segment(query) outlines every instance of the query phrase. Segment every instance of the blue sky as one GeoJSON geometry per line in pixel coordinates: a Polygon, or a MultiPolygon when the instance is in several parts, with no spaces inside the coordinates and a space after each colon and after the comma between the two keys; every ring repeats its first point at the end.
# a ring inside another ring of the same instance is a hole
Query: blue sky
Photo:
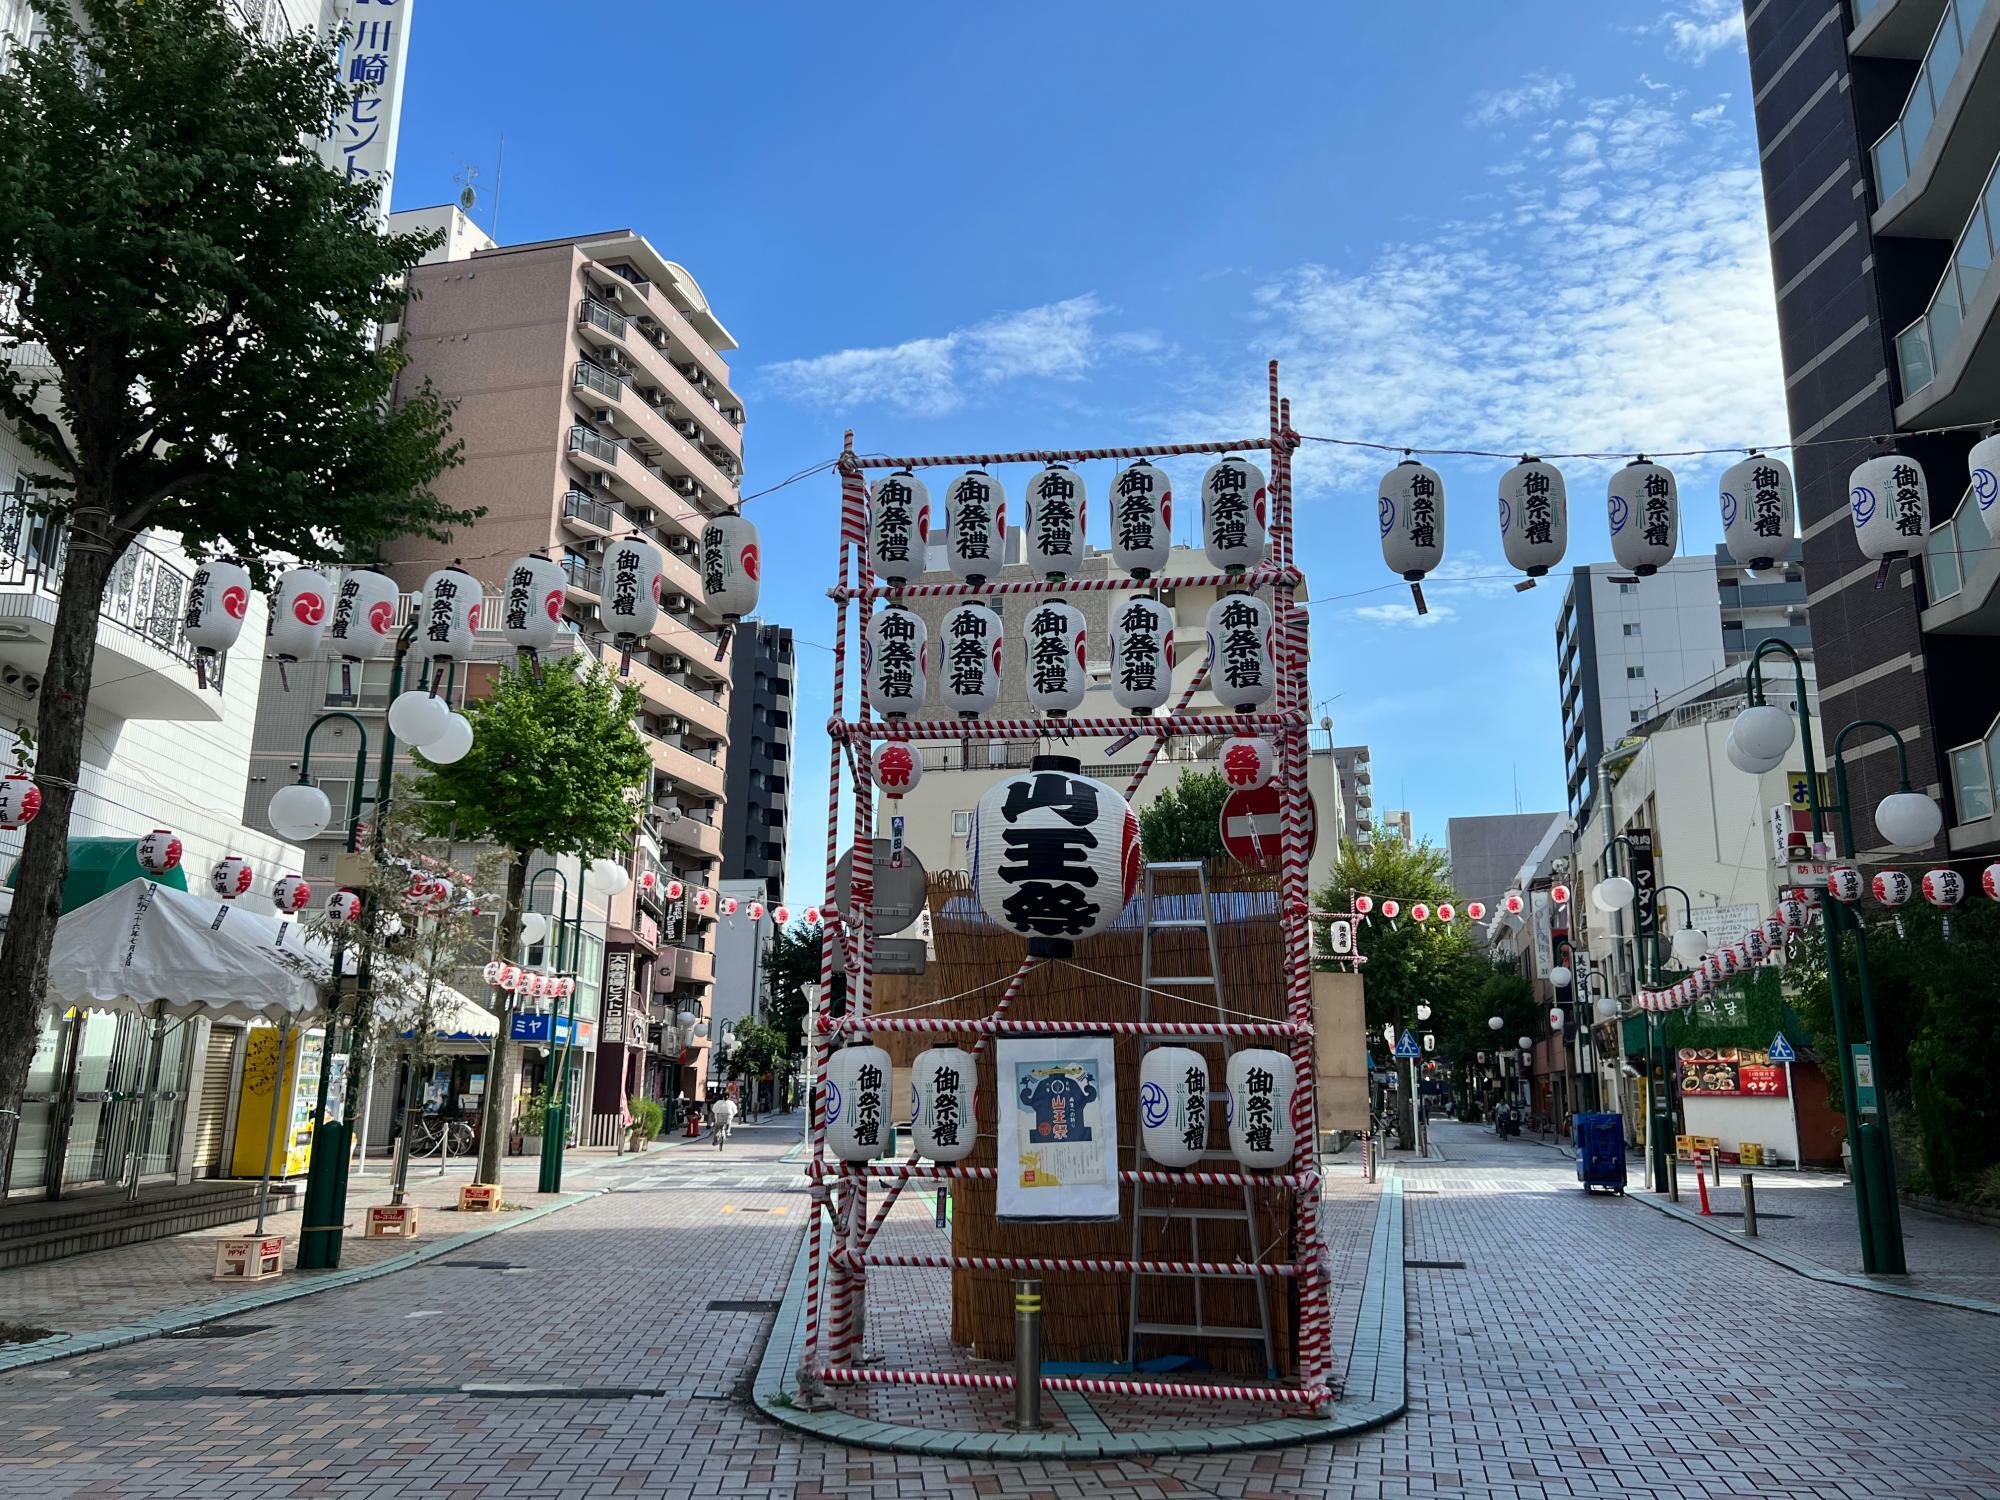
{"type": "MultiPolygon", "coordinates": [[[[1280,357],[1300,432],[1426,446],[1562,452],[1677,449],[1781,441],[1786,428],[1739,7],[1731,0],[1641,4],[1134,4],[631,6],[429,0],[415,18],[395,200],[399,208],[450,200],[470,164],[490,220],[498,141],[506,140],[497,232],[507,242],[631,226],[692,271],[741,345],[731,364],[748,407],[746,492],[831,456],[851,424],[864,451],[953,451],[1251,435],[1263,430],[1263,362],[1280,357]]],[[[1393,457],[1308,443],[1299,463],[1301,559],[1311,581],[1314,702],[1331,699],[1338,741],[1372,744],[1378,808],[1403,806],[1440,842],[1447,817],[1563,801],[1552,625],[1561,586],[1517,594],[1503,573],[1493,502],[1502,460],[1433,459],[1448,483],[1447,555],[1421,622],[1379,557],[1373,487],[1393,457]]],[[[836,488],[822,477],[753,503],[766,549],[765,610],[808,642],[829,642],[836,488]]],[[[818,895],[830,656],[802,645],[793,895],[818,895]]],[[[1607,559],[1602,463],[1565,463],[1573,506],[1570,564],[1607,559]]],[[[1684,550],[1710,550],[1719,538],[1712,460],[1681,462],[1684,550]]]]}

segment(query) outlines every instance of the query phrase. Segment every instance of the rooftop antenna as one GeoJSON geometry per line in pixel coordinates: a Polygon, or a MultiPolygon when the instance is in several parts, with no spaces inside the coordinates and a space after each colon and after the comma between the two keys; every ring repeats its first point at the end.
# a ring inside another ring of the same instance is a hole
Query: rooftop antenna
{"type": "Polygon", "coordinates": [[[499,219],[500,201],[504,170],[504,134],[499,138],[496,161],[495,182],[492,200],[490,221],[488,231],[497,243],[499,239],[499,219]]]}
{"type": "Polygon", "coordinates": [[[462,167],[460,172],[454,175],[453,181],[459,185],[458,208],[470,218],[477,199],[477,193],[475,184],[478,173],[476,168],[468,164],[462,167]]]}

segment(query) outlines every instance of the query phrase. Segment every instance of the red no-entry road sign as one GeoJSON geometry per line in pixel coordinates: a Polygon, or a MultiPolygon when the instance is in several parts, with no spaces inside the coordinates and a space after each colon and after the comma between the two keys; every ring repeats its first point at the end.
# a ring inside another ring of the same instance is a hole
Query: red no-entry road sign
{"type": "MultiPolygon", "coordinates": [[[[1281,823],[1279,790],[1275,781],[1260,788],[1233,791],[1226,800],[1220,816],[1221,835],[1228,853],[1246,866],[1262,866],[1278,862],[1281,850],[1281,823]]],[[[1315,803],[1309,791],[1305,797],[1305,832],[1308,857],[1317,843],[1317,812],[1315,803]]]]}

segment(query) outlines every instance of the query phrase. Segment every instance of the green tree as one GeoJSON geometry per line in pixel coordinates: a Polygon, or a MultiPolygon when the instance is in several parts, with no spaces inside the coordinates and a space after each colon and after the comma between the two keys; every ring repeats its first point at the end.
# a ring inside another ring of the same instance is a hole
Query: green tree
{"type": "Polygon", "coordinates": [[[0,961],[0,1159],[6,1155],[41,1018],[49,946],[59,914],[103,593],[137,536],[150,527],[178,534],[193,553],[237,552],[261,575],[279,555],[317,561],[364,554],[385,538],[416,532],[442,539],[478,514],[442,506],[430,486],[457,457],[444,404],[428,389],[395,390],[402,348],[378,345],[377,326],[397,319],[404,277],[433,241],[379,232],[377,191],[322,164],[313,149],[347,96],[329,48],[309,37],[268,38],[237,26],[215,0],[80,0],[37,7],[44,44],[17,53],[0,87],[0,409],[36,466],[32,509],[68,539],[35,732],[43,809],[26,836],[0,961]]]}
{"type": "Polygon", "coordinates": [[[804,985],[819,982],[822,962],[821,930],[800,922],[789,927],[776,929],[765,957],[766,997],[763,1009],[766,1021],[784,1034],[787,1057],[797,1056],[805,1050],[804,1027],[808,1011],[804,985]]]}
{"type": "Polygon", "coordinates": [[[1363,970],[1369,1036],[1378,1039],[1383,1024],[1416,1027],[1416,1006],[1423,1002],[1433,1007],[1432,1029],[1444,1017],[1468,1010],[1489,972],[1464,922],[1438,923],[1385,918],[1379,904],[1393,898],[1406,909],[1414,903],[1457,902],[1445,853],[1426,841],[1413,845],[1379,834],[1370,842],[1344,841],[1328,883],[1316,897],[1321,909],[1346,911],[1356,893],[1372,896],[1378,907],[1357,935],[1357,947],[1366,960],[1363,970]]]}
{"type": "Polygon", "coordinates": [[[723,1061],[724,1072],[730,1079],[753,1084],[767,1072],[779,1080],[791,1054],[784,1034],[777,1026],[747,1018],[737,1024],[734,1031],[734,1045],[723,1061]]]}
{"type": "Polygon", "coordinates": [[[1220,830],[1221,811],[1229,790],[1221,772],[1184,770],[1177,784],[1164,790],[1157,800],[1140,811],[1141,843],[1145,858],[1151,862],[1193,860],[1222,856],[1225,852],[1220,830]]]}
{"type": "MultiPolygon", "coordinates": [[[[640,706],[639,690],[594,661],[581,671],[573,657],[544,662],[540,675],[518,660],[501,673],[490,696],[467,703],[474,734],[472,749],[455,764],[429,767],[414,787],[436,829],[455,826],[458,837],[493,841],[504,851],[505,877],[499,945],[503,956],[517,953],[530,864],[537,851],[589,860],[626,846],[632,835],[638,797],[652,763],[633,722],[640,706]]],[[[483,1097],[478,1182],[498,1182],[500,1155],[515,1103],[509,1069],[511,1003],[503,999],[483,1097]]]]}

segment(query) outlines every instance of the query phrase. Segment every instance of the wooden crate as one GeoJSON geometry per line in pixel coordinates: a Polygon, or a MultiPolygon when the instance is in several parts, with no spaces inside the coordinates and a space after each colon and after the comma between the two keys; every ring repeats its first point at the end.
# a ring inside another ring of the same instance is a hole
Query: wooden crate
{"type": "Polygon", "coordinates": [[[498,1212],[502,1203],[502,1190],[500,1184],[487,1184],[475,1183],[462,1186],[459,1195],[459,1209],[463,1212],[498,1212]]]}
{"type": "Polygon", "coordinates": [[[418,1234],[419,1206],[412,1204],[371,1206],[367,1211],[366,1237],[414,1237],[418,1234]]]}
{"type": "Polygon", "coordinates": [[[212,1279],[254,1281],[276,1278],[283,1274],[285,1237],[281,1235],[255,1236],[226,1237],[218,1242],[216,1264],[212,1279]]]}

